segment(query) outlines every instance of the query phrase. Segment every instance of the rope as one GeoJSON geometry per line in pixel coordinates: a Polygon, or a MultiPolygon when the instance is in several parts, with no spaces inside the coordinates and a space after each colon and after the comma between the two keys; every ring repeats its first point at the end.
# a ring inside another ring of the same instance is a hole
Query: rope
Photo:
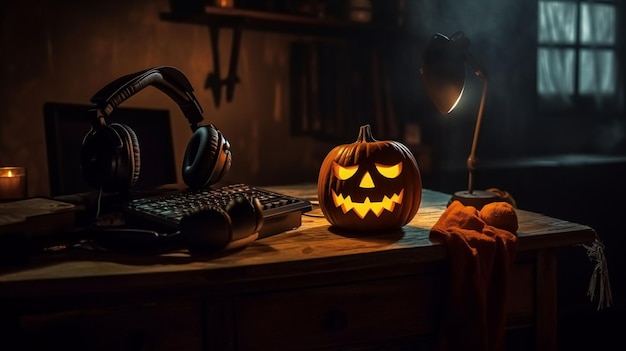
{"type": "Polygon", "coordinates": [[[588,245],[581,245],[587,250],[587,254],[590,260],[595,263],[587,293],[592,302],[596,297],[596,288],[599,287],[598,304],[597,310],[610,307],[613,303],[608,268],[606,257],[604,251],[604,244],[601,242],[596,233],[596,238],[592,244],[588,245]]]}

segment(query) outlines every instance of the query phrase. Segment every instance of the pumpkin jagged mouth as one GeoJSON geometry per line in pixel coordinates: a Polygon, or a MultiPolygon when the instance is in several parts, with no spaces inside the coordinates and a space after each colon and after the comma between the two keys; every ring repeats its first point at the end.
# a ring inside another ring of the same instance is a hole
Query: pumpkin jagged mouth
{"type": "Polygon", "coordinates": [[[370,211],[379,217],[384,209],[392,213],[396,204],[402,204],[404,189],[402,189],[399,194],[394,193],[391,198],[385,195],[382,201],[372,202],[367,196],[363,202],[353,202],[350,196],[344,198],[342,194],[337,195],[333,189],[332,192],[333,200],[336,207],[341,207],[344,214],[352,210],[362,219],[366,216],[369,211],[370,211]]]}

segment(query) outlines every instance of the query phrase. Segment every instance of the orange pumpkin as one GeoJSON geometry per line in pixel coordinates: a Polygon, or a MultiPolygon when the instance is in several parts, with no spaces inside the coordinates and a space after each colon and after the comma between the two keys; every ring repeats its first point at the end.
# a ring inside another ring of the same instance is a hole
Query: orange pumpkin
{"type": "Polygon", "coordinates": [[[350,231],[376,231],[400,228],[412,220],[418,211],[421,202],[422,192],[421,176],[415,158],[406,146],[396,141],[377,141],[372,135],[370,125],[364,125],[360,129],[356,142],[337,146],[328,153],[321,166],[318,178],[318,198],[320,207],[326,218],[334,227],[350,231]]]}

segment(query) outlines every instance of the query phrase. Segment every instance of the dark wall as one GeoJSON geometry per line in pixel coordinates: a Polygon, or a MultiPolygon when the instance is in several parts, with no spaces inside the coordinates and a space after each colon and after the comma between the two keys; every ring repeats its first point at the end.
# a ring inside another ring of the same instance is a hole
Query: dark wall
{"type": "MultiPolygon", "coordinates": [[[[462,31],[470,41],[469,50],[488,75],[489,86],[479,143],[479,158],[504,157],[527,154],[529,147],[529,127],[535,113],[534,92],[535,80],[534,45],[536,34],[535,18],[536,14],[533,2],[483,0],[479,1],[439,1],[423,2],[419,5],[411,2],[413,6],[409,31],[417,37],[414,64],[418,64],[429,37],[435,33],[441,33],[450,36],[457,31],[462,31]]],[[[448,115],[442,115],[435,111],[426,96],[419,73],[410,81],[398,84],[412,85],[417,84],[413,98],[415,111],[420,111],[420,118],[430,136],[445,166],[459,164],[463,168],[470,149],[482,87],[482,82],[468,69],[466,73],[466,87],[463,98],[455,109],[448,115]]]]}
{"type": "MultiPolygon", "coordinates": [[[[473,76],[469,68],[466,73],[466,91],[457,108],[449,115],[443,116],[433,110],[420,84],[419,71],[411,70],[410,65],[416,63],[431,34],[439,32],[449,36],[458,31],[463,31],[470,42],[469,50],[489,75],[489,86],[478,150],[478,158],[487,161],[517,157],[579,153],[626,154],[626,124],[624,117],[625,83],[623,66],[617,73],[619,110],[599,110],[589,109],[583,112],[576,108],[551,111],[539,106],[536,95],[537,1],[503,1],[491,0],[469,1],[439,0],[432,1],[407,2],[411,5],[408,30],[416,37],[416,47],[412,57],[399,66],[405,72],[410,72],[410,79],[400,78],[396,83],[396,87],[412,91],[404,94],[408,100],[405,118],[418,118],[439,154],[439,161],[447,168],[463,168],[469,152],[482,86],[480,80],[473,76]]],[[[624,23],[616,29],[618,43],[624,42],[624,23]]],[[[618,18],[624,18],[624,7],[618,1],[618,18]]],[[[617,49],[624,50],[623,43],[617,49]]]]}
{"type": "MultiPolygon", "coordinates": [[[[0,35],[0,165],[26,165],[28,169],[30,195],[45,195],[49,192],[42,106],[47,101],[88,104],[92,94],[117,77],[153,66],[167,65],[176,66],[187,75],[204,110],[205,123],[214,123],[226,136],[233,146],[233,166],[226,181],[262,184],[282,182],[315,181],[321,160],[332,145],[316,142],[310,138],[291,137],[289,133],[287,72],[288,68],[287,46],[292,36],[249,31],[243,33],[238,69],[241,83],[236,86],[233,102],[226,103],[223,96],[219,109],[215,105],[210,90],[204,90],[205,79],[214,68],[208,30],[205,26],[160,21],[159,14],[170,10],[168,0],[114,1],[53,1],[39,0],[11,1],[1,3],[2,25],[0,35]]],[[[179,168],[191,132],[178,106],[159,90],[149,86],[121,104],[130,107],[170,109],[176,157],[179,168]]],[[[225,29],[219,32],[221,72],[227,72],[232,30],[225,29]]]]}
{"type": "MultiPolygon", "coordinates": [[[[244,31],[238,72],[242,82],[236,86],[234,102],[215,106],[210,90],[204,89],[205,79],[214,66],[207,27],[162,21],[158,14],[170,11],[168,0],[114,1],[84,1],[8,0],[0,5],[2,18],[0,53],[0,165],[26,165],[29,170],[29,194],[45,195],[48,191],[44,133],[42,123],[42,105],[47,101],[86,103],[97,90],[119,76],[152,66],[171,65],[178,67],[188,76],[205,111],[205,121],[215,123],[233,144],[234,163],[227,180],[260,184],[316,180],[318,168],[327,151],[337,143],[352,142],[355,136],[323,141],[307,136],[290,135],[289,44],[298,36],[257,31],[244,31]]],[[[408,36],[384,38],[381,49],[390,77],[396,117],[401,130],[406,123],[418,123],[422,130],[422,141],[433,146],[435,166],[464,169],[471,142],[482,83],[469,72],[466,93],[459,107],[448,116],[439,116],[426,96],[419,72],[422,51],[431,35],[438,32],[449,35],[461,29],[471,41],[470,51],[489,74],[489,88],[478,153],[481,160],[545,154],[595,152],[624,153],[624,121],[610,116],[569,120],[567,115],[547,116],[538,112],[535,95],[535,74],[536,3],[532,1],[471,1],[434,0],[430,1],[407,1],[403,12],[408,36]]],[[[177,106],[158,90],[148,88],[125,102],[124,106],[165,108],[171,110],[177,165],[181,162],[190,132],[177,106]]],[[[222,73],[227,71],[232,32],[224,28],[220,33],[220,60],[222,73]]],[[[380,139],[391,137],[403,140],[402,134],[376,136],[380,139]]]]}

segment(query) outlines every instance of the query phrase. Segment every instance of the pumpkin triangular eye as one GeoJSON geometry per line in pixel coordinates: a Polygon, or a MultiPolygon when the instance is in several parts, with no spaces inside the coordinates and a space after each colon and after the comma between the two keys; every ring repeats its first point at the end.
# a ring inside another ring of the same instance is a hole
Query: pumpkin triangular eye
{"type": "Polygon", "coordinates": [[[381,175],[387,178],[395,178],[401,174],[402,170],[402,162],[401,162],[394,165],[385,165],[383,164],[375,163],[376,168],[381,175]]]}
{"type": "Polygon", "coordinates": [[[345,167],[340,165],[336,162],[333,162],[333,171],[336,177],[341,180],[346,180],[352,177],[357,171],[359,166],[357,165],[345,167]]]}

